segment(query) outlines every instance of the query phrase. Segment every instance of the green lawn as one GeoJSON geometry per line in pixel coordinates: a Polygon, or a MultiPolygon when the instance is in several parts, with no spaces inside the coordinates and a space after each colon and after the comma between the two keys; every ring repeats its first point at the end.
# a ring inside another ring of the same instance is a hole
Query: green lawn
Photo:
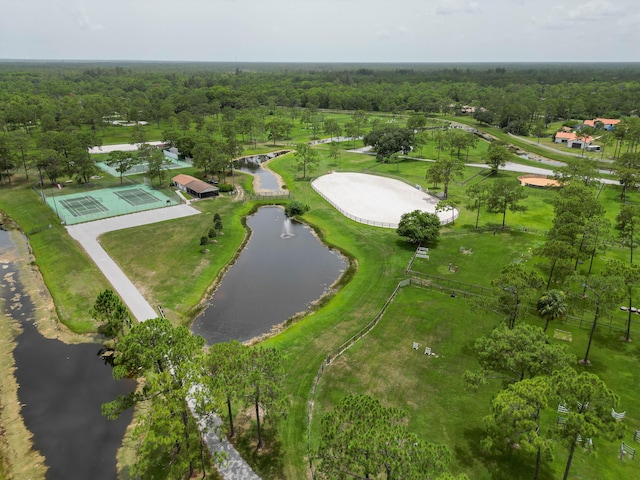
{"type": "MultiPolygon", "coordinates": [[[[462,378],[464,370],[479,368],[472,349],[475,339],[487,333],[501,321],[497,316],[478,310],[464,299],[412,286],[402,288],[377,327],[324,371],[316,397],[313,427],[314,439],[322,416],[346,394],[366,393],[379,399],[386,405],[401,407],[409,412],[409,428],[427,441],[446,444],[453,452],[452,471],[467,473],[472,479],[530,479],[533,471],[533,458],[517,455],[489,455],[478,445],[483,436],[482,417],[489,413],[490,400],[501,387],[497,382],[483,387],[475,394],[467,390],[462,378]],[[438,356],[425,357],[424,346],[429,346],[438,356]],[[419,351],[411,349],[414,341],[420,343],[419,351]]],[[[618,334],[599,333],[594,341],[591,371],[600,375],[621,398],[620,409],[627,412],[625,422],[627,429],[624,440],[632,443],[633,431],[640,421],[640,407],[635,398],[636,386],[640,380],[637,364],[640,353],[640,346],[621,342],[618,334]]],[[[572,467],[571,478],[589,479],[637,478],[640,474],[640,463],[628,460],[621,462],[617,456],[620,442],[596,439],[597,456],[588,456],[578,449],[572,467]]],[[[568,452],[561,448],[556,448],[553,461],[545,462],[540,479],[561,478],[568,452]]],[[[588,330],[565,325],[551,325],[573,332],[573,343],[550,340],[564,344],[577,356],[584,354],[588,330]]],[[[552,408],[545,416],[544,430],[553,430],[556,426],[552,408]]],[[[542,321],[532,318],[530,322],[542,326],[542,321]]]]}
{"type": "MultiPolygon", "coordinates": [[[[431,441],[445,442],[454,452],[454,470],[472,473],[471,478],[526,478],[515,467],[523,462],[517,458],[489,458],[479,450],[480,418],[488,412],[488,401],[495,392],[495,385],[475,395],[464,391],[456,374],[474,362],[469,348],[475,338],[497,324],[499,320],[466,304],[464,300],[412,288],[403,290],[377,329],[334,364],[321,381],[316,418],[347,392],[366,392],[381,396],[383,401],[396,402],[411,412],[410,428],[431,441]],[[428,359],[410,349],[412,340],[432,347],[441,357],[428,359]]],[[[309,179],[300,179],[293,154],[274,159],[269,165],[280,174],[296,199],[311,206],[304,218],[327,244],[344,252],[355,265],[346,275],[340,290],[311,314],[263,344],[277,347],[284,353],[288,375],[284,387],[292,402],[286,417],[278,425],[279,458],[271,462],[258,454],[251,456],[265,478],[306,478],[306,423],[309,395],[316,372],[327,354],[373,319],[402,277],[414,250],[392,230],[361,225],[345,218],[312,190],[309,179]]],[[[226,197],[195,203],[203,215],[104,235],[102,244],[152,301],[160,302],[175,322],[187,322],[197,313],[197,305],[240,248],[245,232],[241,221],[257,204],[234,202],[226,197]],[[216,212],[221,214],[225,233],[203,254],[198,240],[206,233],[216,212]]],[[[29,234],[31,243],[63,321],[79,331],[95,328],[87,314],[98,293],[109,285],[26,183],[0,189],[0,208],[16,219],[29,234]]],[[[538,261],[531,252],[544,238],[531,233],[489,233],[443,237],[431,248],[429,261],[413,264],[415,269],[469,283],[488,285],[506,262],[526,261],[536,269],[538,261]],[[446,270],[449,261],[460,268],[456,275],[446,270]]],[[[633,408],[638,354],[635,344],[622,345],[613,335],[598,335],[593,345],[593,368],[622,398],[622,408],[628,410],[630,431],[640,416],[633,408]]],[[[312,174],[317,176],[329,170],[373,171],[427,186],[423,177],[429,164],[418,160],[406,160],[397,165],[378,164],[373,156],[342,152],[337,162],[329,158],[327,146],[319,146],[320,162],[312,174]]],[[[545,230],[551,227],[553,195],[552,190],[528,189],[528,212],[507,213],[507,226],[545,230]]],[[[609,445],[602,443],[602,454],[592,459],[577,454],[574,467],[575,478],[610,478],[609,471],[622,478],[632,478],[625,469],[636,465],[609,458],[609,445]]],[[[468,232],[475,223],[475,214],[464,207],[468,181],[480,181],[477,169],[466,168],[463,176],[450,184],[450,195],[463,209],[455,225],[445,231],[468,232]]],[[[606,187],[600,195],[612,219],[619,208],[617,187],[606,187]]],[[[565,326],[575,334],[571,348],[583,354],[585,331],[565,326]]],[[[547,468],[547,478],[553,478],[566,457],[562,450],[547,468]]],[[[500,224],[502,216],[481,211],[480,225],[500,224]]],[[[610,247],[606,255],[624,257],[626,251],[610,247]]],[[[483,141],[469,158],[482,158],[483,141]]],[[[497,178],[514,178],[518,175],[502,171],[497,178]]],[[[235,177],[249,187],[248,176],[235,177]]]]}

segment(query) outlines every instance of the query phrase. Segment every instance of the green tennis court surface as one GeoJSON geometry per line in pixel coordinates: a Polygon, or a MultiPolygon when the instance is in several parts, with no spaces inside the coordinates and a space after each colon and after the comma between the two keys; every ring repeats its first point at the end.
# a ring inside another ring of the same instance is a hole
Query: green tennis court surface
{"type": "Polygon", "coordinates": [[[157,197],[150,193],[140,188],[135,188],[126,190],[114,192],[117,196],[123,200],[131,205],[144,205],[160,201],[157,197]]]}
{"type": "Polygon", "coordinates": [[[85,222],[179,204],[181,200],[176,196],[168,197],[161,192],[146,185],[141,184],[134,186],[116,187],[66,194],[72,188],[66,188],[59,190],[55,189],[45,192],[38,192],[64,224],[70,225],[85,222]]]}
{"type": "Polygon", "coordinates": [[[78,217],[86,215],[90,215],[100,212],[109,211],[95,199],[89,196],[84,196],[71,199],[60,200],[60,204],[70,212],[74,217],[78,217]]]}

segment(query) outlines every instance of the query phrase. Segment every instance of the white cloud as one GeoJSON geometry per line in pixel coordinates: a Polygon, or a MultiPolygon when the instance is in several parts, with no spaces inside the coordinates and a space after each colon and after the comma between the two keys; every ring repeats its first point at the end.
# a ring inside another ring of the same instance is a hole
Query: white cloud
{"type": "Polygon", "coordinates": [[[392,28],[377,26],[376,30],[375,37],[380,40],[384,40],[395,41],[402,40],[408,36],[410,32],[408,28],[404,26],[400,26],[392,28]]]}
{"type": "Polygon", "coordinates": [[[76,5],[75,11],[78,25],[83,29],[93,31],[99,31],[105,28],[101,25],[93,22],[88,13],[84,4],[81,2],[76,5]]]}
{"type": "Polygon", "coordinates": [[[546,17],[538,18],[533,19],[536,23],[545,28],[551,29],[568,28],[574,26],[582,26],[589,25],[595,28],[601,27],[602,28],[610,27],[615,24],[617,20],[624,18],[627,13],[630,13],[627,6],[618,3],[614,3],[607,1],[602,2],[590,0],[585,3],[579,4],[566,3],[554,6],[546,17]]]}
{"type": "Polygon", "coordinates": [[[479,2],[474,0],[440,0],[436,6],[435,13],[441,15],[448,15],[464,13],[480,13],[482,10],[479,2]]]}

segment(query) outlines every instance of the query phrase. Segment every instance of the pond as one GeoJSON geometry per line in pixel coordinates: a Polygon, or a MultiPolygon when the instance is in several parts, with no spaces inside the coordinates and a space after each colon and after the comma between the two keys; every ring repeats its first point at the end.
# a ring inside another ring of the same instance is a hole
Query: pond
{"type": "Polygon", "coordinates": [[[287,219],[281,207],[270,206],[261,208],[246,220],[252,232],[251,238],[236,262],[224,276],[205,310],[192,324],[193,333],[203,336],[209,344],[233,340],[246,341],[269,332],[276,326],[298,313],[306,310],[330,288],[348,266],[347,260],[341,255],[323,245],[310,227],[287,219]]]}
{"type": "Polygon", "coordinates": [[[272,157],[265,155],[256,155],[243,158],[234,162],[239,171],[253,175],[257,181],[260,190],[272,191],[276,192],[281,190],[276,176],[269,169],[262,166],[262,163],[272,157]]]}
{"type": "MultiPolygon", "coordinates": [[[[101,415],[101,405],[131,391],[135,386],[134,381],[114,381],[111,368],[98,355],[102,345],[88,343],[71,345],[41,336],[34,322],[35,307],[17,277],[16,264],[3,260],[0,293],[4,314],[18,322],[22,331],[15,339],[16,343],[13,353],[16,365],[15,376],[19,386],[18,399],[22,406],[21,415],[27,428],[33,435],[34,448],[44,456],[48,469],[46,478],[52,480],[62,479],[69,480],[101,479],[110,480],[116,478],[116,453],[121,444],[125,430],[131,419],[131,411],[126,412],[115,421],[108,420],[101,415]]],[[[4,253],[14,247],[7,231],[0,230],[0,252],[4,253]]]]}

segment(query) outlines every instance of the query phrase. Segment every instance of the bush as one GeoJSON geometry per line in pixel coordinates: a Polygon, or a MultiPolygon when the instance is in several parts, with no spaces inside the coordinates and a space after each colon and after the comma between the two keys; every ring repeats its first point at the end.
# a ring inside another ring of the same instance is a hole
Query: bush
{"type": "Polygon", "coordinates": [[[234,191],[234,186],[230,184],[226,183],[222,183],[218,185],[219,191],[222,193],[226,193],[234,191]]]}
{"type": "Polygon", "coordinates": [[[297,216],[302,215],[309,210],[309,206],[302,203],[298,201],[292,201],[287,204],[285,208],[285,212],[286,216],[291,218],[297,216]]]}

